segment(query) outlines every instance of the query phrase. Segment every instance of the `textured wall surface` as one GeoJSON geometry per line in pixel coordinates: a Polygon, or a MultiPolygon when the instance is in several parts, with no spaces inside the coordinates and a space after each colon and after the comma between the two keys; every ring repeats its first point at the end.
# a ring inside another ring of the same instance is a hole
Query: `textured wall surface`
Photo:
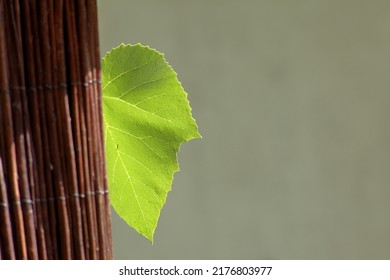
{"type": "Polygon", "coordinates": [[[368,259],[390,259],[390,171],[390,78],[390,22],[388,1],[195,1],[180,0],[115,1],[100,0],[99,5],[100,35],[102,54],[120,43],[143,43],[164,52],[168,61],[172,64],[187,92],[203,138],[183,145],[179,157],[181,171],[175,175],[173,187],[162,213],[153,246],[115,215],[113,223],[114,252],[117,259],[368,259]]]}

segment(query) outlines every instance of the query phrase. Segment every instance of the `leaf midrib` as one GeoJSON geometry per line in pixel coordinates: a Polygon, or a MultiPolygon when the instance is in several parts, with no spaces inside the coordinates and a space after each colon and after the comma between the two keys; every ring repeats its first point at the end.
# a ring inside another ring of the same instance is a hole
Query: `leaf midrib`
{"type": "Polygon", "coordinates": [[[135,105],[125,101],[117,97],[105,96],[103,96],[103,99],[110,99],[114,100],[119,101],[127,105],[137,109],[147,114],[149,114],[153,116],[157,117],[163,120],[168,122],[184,131],[186,131],[184,128],[173,122],[172,121],[161,116],[152,112],[145,110],[135,105]]]}
{"type": "MultiPolygon", "coordinates": [[[[121,160],[122,166],[123,166],[127,176],[127,179],[130,181],[132,190],[134,195],[137,202],[138,207],[142,215],[143,220],[148,232],[150,238],[151,237],[152,239],[152,233],[150,229],[149,225],[147,221],[143,210],[141,206],[140,202],[138,198],[138,195],[134,187],[134,185],[132,179],[132,178],[128,172],[126,166],[123,161],[122,157],[119,152],[120,151],[116,150],[117,158],[119,158],[121,160]]],[[[115,139],[112,134],[110,130],[109,126],[105,120],[106,128],[107,132],[108,131],[113,142],[116,143],[115,139]]],[[[123,191],[123,187],[121,187],[121,191],[123,191]]]]}

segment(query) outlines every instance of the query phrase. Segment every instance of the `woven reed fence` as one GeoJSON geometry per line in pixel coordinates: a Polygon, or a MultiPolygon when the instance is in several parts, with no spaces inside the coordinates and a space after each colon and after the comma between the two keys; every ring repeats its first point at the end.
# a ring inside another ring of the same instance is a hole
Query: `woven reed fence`
{"type": "Polygon", "coordinates": [[[98,40],[97,9],[95,0],[0,0],[0,259],[112,259],[111,221],[105,167],[101,98],[100,69],[100,56],[98,40]]]}

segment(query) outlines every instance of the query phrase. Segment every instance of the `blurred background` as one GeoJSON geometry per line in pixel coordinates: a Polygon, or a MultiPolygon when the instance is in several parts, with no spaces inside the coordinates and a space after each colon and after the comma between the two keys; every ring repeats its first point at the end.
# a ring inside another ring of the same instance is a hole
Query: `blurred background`
{"type": "Polygon", "coordinates": [[[390,259],[390,109],[390,1],[336,0],[262,1],[174,0],[114,1],[99,0],[99,12],[101,49],[102,55],[121,43],[142,43],[163,52],[188,93],[193,113],[203,138],[182,145],[179,157],[181,171],[175,174],[173,188],[162,211],[153,246],[113,213],[114,250],[116,259],[390,259]]]}

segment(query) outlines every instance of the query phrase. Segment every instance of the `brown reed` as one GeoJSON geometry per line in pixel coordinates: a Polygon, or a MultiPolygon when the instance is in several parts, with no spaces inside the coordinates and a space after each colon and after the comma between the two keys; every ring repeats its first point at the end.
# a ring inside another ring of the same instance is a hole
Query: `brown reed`
{"type": "Polygon", "coordinates": [[[101,101],[101,73],[96,0],[0,0],[0,259],[112,259],[111,219],[105,166],[102,110],[101,101]]]}

